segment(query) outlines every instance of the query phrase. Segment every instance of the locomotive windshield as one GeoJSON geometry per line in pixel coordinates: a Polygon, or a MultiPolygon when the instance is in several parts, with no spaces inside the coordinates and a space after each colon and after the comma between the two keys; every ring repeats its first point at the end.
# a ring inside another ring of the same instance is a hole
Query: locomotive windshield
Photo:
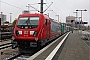
{"type": "Polygon", "coordinates": [[[29,28],[36,28],[38,25],[39,17],[21,17],[23,18],[19,18],[18,23],[17,27],[18,26],[20,28],[26,28],[24,27],[29,28]]]}

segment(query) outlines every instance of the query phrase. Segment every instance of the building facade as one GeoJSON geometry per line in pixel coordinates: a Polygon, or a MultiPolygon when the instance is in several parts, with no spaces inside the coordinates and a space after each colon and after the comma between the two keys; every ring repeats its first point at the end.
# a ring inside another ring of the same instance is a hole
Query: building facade
{"type": "Polygon", "coordinates": [[[66,18],[66,22],[67,26],[70,26],[75,27],[75,17],[73,16],[67,16],[66,18]]]}
{"type": "Polygon", "coordinates": [[[1,26],[5,21],[6,23],[6,15],[2,14],[0,14],[0,22],[1,26]]]}

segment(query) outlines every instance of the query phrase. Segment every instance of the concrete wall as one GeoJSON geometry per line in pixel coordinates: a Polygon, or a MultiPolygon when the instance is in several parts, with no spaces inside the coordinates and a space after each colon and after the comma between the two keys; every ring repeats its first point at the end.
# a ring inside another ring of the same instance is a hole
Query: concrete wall
{"type": "Polygon", "coordinates": [[[75,27],[75,17],[73,16],[67,16],[66,19],[66,23],[67,25],[75,27]],[[71,20],[74,20],[72,24],[71,21],[71,20]]]}

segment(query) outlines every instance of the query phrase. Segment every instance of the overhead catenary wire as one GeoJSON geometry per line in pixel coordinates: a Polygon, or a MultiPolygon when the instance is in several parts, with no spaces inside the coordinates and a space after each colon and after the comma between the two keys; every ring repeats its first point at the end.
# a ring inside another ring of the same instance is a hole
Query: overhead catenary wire
{"type": "MultiPolygon", "coordinates": [[[[17,8],[21,10],[25,10],[21,8],[8,3],[3,1],[0,1],[1,2],[10,6],[17,8]]],[[[29,4],[32,8],[39,12],[39,10],[38,10],[32,6],[30,5],[34,5],[39,3],[35,3],[33,4],[29,4]]],[[[26,4],[26,3],[21,0],[19,1],[22,2],[26,4]]]]}
{"type": "Polygon", "coordinates": [[[36,11],[41,12],[36,8],[31,5],[35,5],[39,3],[33,3],[31,4],[26,2],[22,0],[18,0],[21,2],[25,4],[27,4],[32,8],[35,10],[29,10],[32,11],[36,11]]]}
{"type": "Polygon", "coordinates": [[[27,4],[37,11],[40,12],[40,11],[35,8],[29,4],[27,4]]]}
{"type": "MultiPolygon", "coordinates": [[[[57,14],[52,8],[51,11],[52,11],[56,14],[57,14]]],[[[48,5],[46,3],[45,5],[48,7],[48,5]]]]}
{"type": "Polygon", "coordinates": [[[47,8],[45,11],[44,9],[44,12],[52,5],[53,1],[47,8]]]}
{"type": "MultiPolygon", "coordinates": [[[[17,0],[25,4],[27,4],[27,2],[21,0],[17,0]]],[[[31,5],[35,5],[39,3],[32,3],[34,4],[29,4],[31,5]]]]}
{"type": "MultiPolygon", "coordinates": [[[[64,17],[62,13],[61,13],[57,7],[57,6],[54,5],[56,10],[58,10],[61,14],[60,15],[62,15],[64,17]]],[[[51,7],[52,11],[56,14],[54,15],[59,15],[55,12],[51,7]]],[[[60,19],[61,20],[66,20],[61,17],[60,18],[60,19]]],[[[46,0],[47,4],[49,2],[46,0]]]]}
{"type": "Polygon", "coordinates": [[[1,2],[10,6],[17,8],[21,10],[24,10],[22,8],[15,6],[6,2],[0,0],[0,2],[1,2]]]}
{"type": "MultiPolygon", "coordinates": [[[[52,8],[51,9],[55,14],[57,14],[52,8]]],[[[47,0],[45,1],[49,4],[47,0]]],[[[48,7],[46,3],[45,5],[48,7]]]]}
{"type": "Polygon", "coordinates": [[[63,0],[58,0],[60,1],[71,11],[73,11],[65,0],[61,1],[63,0]],[[64,2],[63,3],[63,1],[64,1],[64,2]]]}

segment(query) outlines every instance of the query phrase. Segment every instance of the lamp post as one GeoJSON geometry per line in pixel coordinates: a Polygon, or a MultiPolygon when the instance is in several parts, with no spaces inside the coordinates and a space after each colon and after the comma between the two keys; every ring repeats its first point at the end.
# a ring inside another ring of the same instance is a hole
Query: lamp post
{"type": "Polygon", "coordinates": [[[81,21],[82,19],[82,11],[88,11],[86,9],[84,10],[75,10],[77,11],[81,11],[81,21]]]}
{"type": "Polygon", "coordinates": [[[12,13],[10,13],[10,24],[12,20],[12,15],[11,17],[12,13]]]}
{"type": "MultiPolygon", "coordinates": [[[[48,12],[48,18],[50,14],[48,12]]],[[[47,10],[50,11],[54,11],[52,10],[47,10]]]]}
{"type": "Polygon", "coordinates": [[[58,23],[59,21],[59,15],[54,15],[58,17],[58,23]]]}
{"type": "Polygon", "coordinates": [[[30,13],[29,8],[30,8],[30,4],[27,5],[29,6],[25,6],[28,8],[28,12],[30,13]]]}
{"type": "MultiPolygon", "coordinates": [[[[75,22],[77,22],[78,13],[77,15],[78,12],[74,12],[72,13],[76,13],[76,17],[75,22]]],[[[76,23],[76,27],[77,29],[77,25],[76,23]]]]}
{"type": "Polygon", "coordinates": [[[3,16],[2,17],[3,13],[2,11],[1,14],[1,26],[3,22],[4,22],[2,18],[3,16]]]}
{"type": "MultiPolygon", "coordinates": [[[[86,9],[84,10],[75,10],[77,11],[81,11],[81,23],[82,21],[82,11],[88,11],[86,9]]],[[[83,24],[83,26],[84,26],[84,25],[83,24]]]]}
{"type": "Polygon", "coordinates": [[[71,20],[71,25],[72,23],[71,28],[72,26],[71,30],[73,34],[73,24],[74,20],[71,20]]]}
{"type": "MultiPolygon", "coordinates": [[[[81,17],[77,17],[79,18],[79,22],[81,17]]],[[[79,25],[79,31],[80,29],[80,23],[79,25]]]]}

